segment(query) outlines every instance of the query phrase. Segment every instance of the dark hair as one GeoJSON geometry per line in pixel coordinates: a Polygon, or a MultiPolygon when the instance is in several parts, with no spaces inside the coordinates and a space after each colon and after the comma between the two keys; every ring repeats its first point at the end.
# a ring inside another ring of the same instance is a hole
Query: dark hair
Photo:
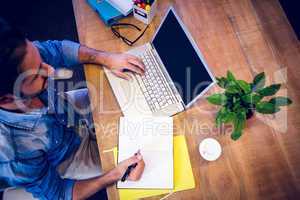
{"type": "Polygon", "coordinates": [[[14,27],[9,24],[4,20],[0,18],[0,97],[6,94],[12,94],[14,85],[16,79],[19,74],[19,66],[23,60],[26,53],[26,39],[25,35],[18,29],[14,27]]]}

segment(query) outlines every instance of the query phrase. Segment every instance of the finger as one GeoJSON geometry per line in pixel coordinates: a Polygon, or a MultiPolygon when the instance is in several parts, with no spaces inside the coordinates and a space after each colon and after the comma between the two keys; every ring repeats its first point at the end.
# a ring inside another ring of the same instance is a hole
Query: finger
{"type": "Polygon", "coordinates": [[[140,148],[135,154],[135,155],[142,154],[140,152],[140,148]]]}
{"type": "Polygon", "coordinates": [[[53,75],[55,70],[54,69],[52,66],[44,62],[42,62],[41,65],[40,75],[46,76],[49,77],[47,76],[51,76],[53,75]]]}
{"type": "Polygon", "coordinates": [[[136,156],[138,160],[142,160],[143,158],[140,152],[136,155],[136,156]]]}
{"type": "Polygon", "coordinates": [[[145,166],[145,164],[143,160],[140,160],[138,163],[138,164],[130,173],[128,177],[128,180],[136,181],[140,179],[144,170],[145,166]]]}
{"type": "Polygon", "coordinates": [[[127,69],[131,71],[132,72],[142,75],[144,74],[144,71],[143,71],[135,65],[130,63],[129,62],[127,66],[125,66],[125,69],[127,69]]]}
{"type": "Polygon", "coordinates": [[[142,157],[138,155],[137,156],[133,156],[129,158],[126,160],[125,161],[126,165],[129,166],[139,162],[140,160],[141,162],[142,157]]]}
{"type": "Polygon", "coordinates": [[[142,159],[142,155],[140,150],[138,150],[135,155],[136,156],[137,156],[141,159],[142,159]]]}
{"type": "Polygon", "coordinates": [[[139,68],[144,72],[145,70],[145,66],[141,59],[140,59],[137,57],[132,57],[128,59],[128,63],[129,61],[132,65],[133,64],[139,68]]]}
{"type": "Polygon", "coordinates": [[[127,80],[130,80],[131,78],[129,75],[123,72],[115,70],[116,71],[113,71],[114,74],[120,78],[127,80]]]}

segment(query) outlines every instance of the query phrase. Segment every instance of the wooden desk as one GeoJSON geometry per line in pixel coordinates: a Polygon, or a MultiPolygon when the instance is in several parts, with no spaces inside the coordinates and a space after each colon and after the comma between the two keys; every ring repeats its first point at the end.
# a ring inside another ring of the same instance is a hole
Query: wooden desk
{"type": "MultiPolygon", "coordinates": [[[[300,68],[299,43],[277,0],[190,0],[186,1],[178,0],[159,0],[158,7],[158,13],[146,34],[137,45],[141,44],[149,40],[152,36],[168,6],[172,4],[184,21],[198,45],[215,76],[223,76],[229,68],[241,79],[250,81],[257,72],[265,71],[268,76],[268,83],[277,82],[284,83],[280,93],[283,95],[288,94],[295,102],[287,109],[283,109],[280,113],[270,116],[257,115],[248,122],[242,138],[235,142],[230,139],[230,134],[222,135],[214,126],[214,120],[216,107],[208,104],[204,98],[199,100],[195,106],[185,112],[174,117],[175,129],[175,134],[186,134],[190,156],[196,183],[196,188],[192,190],[179,192],[172,195],[167,199],[295,199],[300,192],[300,119],[298,115],[300,110],[299,99],[300,86],[299,82],[300,68]],[[216,162],[205,162],[198,153],[198,144],[205,137],[214,137],[219,140],[223,148],[223,155],[216,162]]],[[[115,147],[117,143],[117,122],[121,114],[120,110],[103,71],[98,67],[91,65],[86,65],[85,72],[94,108],[93,115],[97,125],[96,129],[98,142],[103,169],[108,170],[114,167],[112,152],[104,153],[103,151],[115,147]]],[[[96,14],[88,6],[84,0],[73,0],[78,32],[81,43],[94,48],[109,51],[125,51],[130,49],[113,35],[109,28],[105,27],[96,14]]],[[[114,185],[107,189],[109,199],[118,199],[118,193],[114,185]]],[[[127,21],[142,25],[130,17],[127,21]]],[[[211,89],[209,93],[218,91],[216,87],[211,89]]],[[[156,199],[163,198],[159,196],[150,199],[156,199]]]]}

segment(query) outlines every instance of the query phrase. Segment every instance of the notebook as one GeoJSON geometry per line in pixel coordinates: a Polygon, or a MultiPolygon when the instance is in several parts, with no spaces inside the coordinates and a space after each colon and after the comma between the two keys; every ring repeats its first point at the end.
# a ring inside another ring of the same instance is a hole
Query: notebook
{"type": "MultiPolygon", "coordinates": [[[[170,190],[166,189],[128,189],[118,189],[119,195],[120,200],[133,200],[165,194],[167,196],[173,193],[180,191],[189,190],[195,188],[195,182],[193,174],[190,160],[186,141],[184,135],[177,135],[179,136],[174,136],[173,140],[174,156],[173,154],[174,162],[174,189],[170,190]]],[[[118,152],[117,147],[113,149],[115,163],[117,163],[117,156],[118,152]]]]}
{"type": "Polygon", "coordinates": [[[145,164],[145,168],[141,178],[139,181],[131,181],[127,180],[124,182],[119,181],[117,184],[117,188],[153,189],[173,189],[174,184],[173,183],[173,120],[169,117],[121,117],[119,126],[118,159],[118,163],[130,157],[139,150],[143,157],[145,164]]]}
{"type": "Polygon", "coordinates": [[[105,0],[108,2],[117,9],[124,15],[126,16],[131,13],[131,12],[133,8],[133,1],[131,0],[105,0]]]}

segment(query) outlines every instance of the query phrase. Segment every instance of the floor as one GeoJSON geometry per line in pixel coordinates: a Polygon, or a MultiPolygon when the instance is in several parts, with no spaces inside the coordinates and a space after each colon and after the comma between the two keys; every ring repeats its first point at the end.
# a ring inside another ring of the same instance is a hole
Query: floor
{"type": "MultiPolygon", "coordinates": [[[[78,41],[75,18],[73,13],[72,0],[63,0],[65,1],[57,0],[46,1],[42,0],[27,0],[25,1],[7,1],[1,2],[0,11],[0,16],[11,23],[17,26],[25,32],[30,40],[38,40],[42,41],[47,40],[61,40],[66,39],[74,41],[78,41]]],[[[85,80],[83,71],[81,67],[77,67],[75,71],[73,80],[75,83],[79,81],[85,80]]],[[[89,199],[92,200],[107,199],[105,190],[102,190],[89,199]]],[[[2,199],[2,193],[0,193],[0,200],[2,199]]]]}

